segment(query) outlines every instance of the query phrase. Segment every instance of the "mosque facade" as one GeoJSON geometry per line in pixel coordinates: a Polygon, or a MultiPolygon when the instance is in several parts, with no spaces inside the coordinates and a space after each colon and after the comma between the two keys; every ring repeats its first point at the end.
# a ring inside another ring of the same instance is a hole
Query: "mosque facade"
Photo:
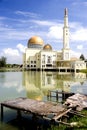
{"type": "Polygon", "coordinates": [[[79,59],[71,59],[69,41],[69,33],[68,16],[68,12],[67,8],[65,8],[64,13],[64,19],[63,36],[63,47],[60,51],[56,51],[51,48],[53,47],[49,44],[44,44],[44,43],[43,39],[37,36],[34,36],[29,39],[27,44],[27,48],[25,49],[25,53],[23,55],[23,68],[26,70],[56,70],[60,72],[74,72],[78,71],[82,69],[86,69],[86,63],[83,61],[79,59]]]}

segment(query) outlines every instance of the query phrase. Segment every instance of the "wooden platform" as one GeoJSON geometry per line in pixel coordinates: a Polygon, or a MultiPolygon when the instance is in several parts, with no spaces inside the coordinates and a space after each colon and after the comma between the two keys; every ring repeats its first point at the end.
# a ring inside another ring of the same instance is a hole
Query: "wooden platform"
{"type": "Polygon", "coordinates": [[[25,112],[30,113],[36,116],[39,116],[43,118],[56,121],[57,120],[66,114],[71,110],[71,108],[67,109],[63,106],[63,105],[50,102],[46,102],[34,100],[32,99],[25,98],[19,97],[21,98],[15,98],[17,99],[5,101],[1,103],[1,119],[3,122],[3,114],[4,110],[3,112],[3,107],[7,107],[13,109],[18,111],[16,112],[25,112]],[[51,118],[48,116],[51,115],[51,118]]]}
{"type": "Polygon", "coordinates": [[[56,99],[57,102],[61,97],[62,102],[64,102],[64,100],[65,100],[69,97],[75,94],[75,93],[70,92],[66,92],[62,90],[61,91],[55,90],[49,90],[47,95],[48,99],[52,100],[50,99],[53,97],[57,98],[56,99]]]}

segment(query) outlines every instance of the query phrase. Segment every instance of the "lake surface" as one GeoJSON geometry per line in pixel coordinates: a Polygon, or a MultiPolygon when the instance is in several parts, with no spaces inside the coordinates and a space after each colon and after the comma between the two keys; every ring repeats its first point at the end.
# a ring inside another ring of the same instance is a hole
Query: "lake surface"
{"type": "MultiPolygon", "coordinates": [[[[78,93],[87,94],[87,75],[82,73],[75,73],[67,74],[63,74],[56,72],[48,72],[40,71],[42,72],[34,71],[27,71],[23,72],[0,72],[0,102],[5,101],[3,100],[13,99],[19,97],[25,97],[33,99],[46,101],[48,100],[47,95],[49,90],[57,90],[61,91],[62,90],[67,92],[71,92],[78,93]]],[[[4,124],[0,123],[0,130],[19,130],[21,125],[20,124],[17,124],[17,120],[13,120],[15,117],[16,119],[16,114],[13,110],[5,109],[4,112],[4,124]]],[[[29,124],[31,124],[30,127],[31,130],[36,130],[32,127],[32,123],[29,124]]],[[[21,129],[26,130],[28,129],[26,128],[23,129],[24,125],[25,125],[26,127],[25,123],[21,129]]],[[[55,99],[52,99],[52,101],[55,101],[55,99]]],[[[1,119],[1,114],[0,117],[1,119]]],[[[24,124],[24,121],[23,122],[24,124]]]]}

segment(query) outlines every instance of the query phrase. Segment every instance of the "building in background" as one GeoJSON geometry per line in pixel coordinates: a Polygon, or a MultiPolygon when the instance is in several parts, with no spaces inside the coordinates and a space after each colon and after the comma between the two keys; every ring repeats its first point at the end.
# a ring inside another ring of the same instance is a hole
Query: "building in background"
{"type": "Polygon", "coordinates": [[[63,48],[59,51],[57,51],[53,50],[51,45],[49,44],[45,44],[43,40],[43,39],[39,38],[41,37],[35,36],[31,37],[28,41],[27,47],[24,54],[23,55],[23,68],[26,70],[56,70],[60,72],[76,72],[80,70],[81,69],[85,69],[86,67],[86,63],[83,61],[79,59],[78,60],[76,59],[72,59],[70,55],[71,50],[70,52],[69,39],[69,33],[68,16],[68,12],[67,8],[65,8],[64,13],[64,19],[63,36],[63,48]]]}

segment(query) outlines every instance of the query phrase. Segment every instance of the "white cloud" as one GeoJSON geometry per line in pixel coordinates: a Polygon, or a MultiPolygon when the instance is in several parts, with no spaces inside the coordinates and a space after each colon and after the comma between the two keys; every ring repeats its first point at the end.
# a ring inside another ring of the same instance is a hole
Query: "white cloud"
{"type": "Polygon", "coordinates": [[[31,20],[31,22],[32,22],[39,25],[44,26],[52,26],[58,24],[57,22],[53,22],[45,20],[31,20]]]}
{"type": "Polygon", "coordinates": [[[32,12],[30,12],[18,11],[14,12],[19,15],[27,16],[28,17],[36,18],[40,15],[32,12]]]}
{"type": "Polygon", "coordinates": [[[16,64],[22,64],[22,55],[23,54],[19,53],[18,49],[7,48],[3,49],[0,53],[0,56],[5,56],[7,59],[7,63],[16,64]]]}
{"type": "Polygon", "coordinates": [[[77,6],[82,6],[80,7],[84,6],[87,6],[87,2],[85,1],[76,1],[78,2],[73,2],[72,5],[77,6]]]}
{"type": "Polygon", "coordinates": [[[14,82],[13,80],[10,82],[8,81],[3,84],[4,88],[10,89],[13,88],[19,93],[23,91],[24,89],[21,84],[20,81],[15,80],[14,82]]]}
{"type": "Polygon", "coordinates": [[[78,52],[71,50],[71,57],[74,57],[79,58],[81,54],[82,53],[78,52]]]}
{"type": "Polygon", "coordinates": [[[17,47],[20,51],[20,52],[24,53],[25,51],[26,46],[25,46],[20,43],[20,44],[17,45],[17,47]]]}
{"type": "Polygon", "coordinates": [[[4,54],[10,56],[19,56],[19,53],[17,49],[7,48],[6,47],[3,51],[4,54]]]}
{"type": "Polygon", "coordinates": [[[52,39],[61,39],[62,41],[63,34],[62,25],[58,25],[60,26],[51,26],[49,29],[49,31],[47,35],[50,39],[54,38],[52,39]]]}
{"type": "Polygon", "coordinates": [[[5,56],[7,59],[7,63],[11,63],[14,64],[12,63],[18,64],[22,64],[22,53],[26,51],[25,50],[26,47],[20,43],[19,45],[18,43],[15,49],[11,48],[5,48],[1,51],[3,52],[0,52],[0,56],[5,56]]]}
{"type": "Polygon", "coordinates": [[[10,28],[8,25],[4,25],[0,24],[0,40],[4,41],[13,40],[22,40],[27,39],[28,35],[29,37],[29,32],[22,30],[18,30],[10,28]]]}
{"type": "Polygon", "coordinates": [[[76,31],[72,33],[72,40],[75,41],[87,41],[87,28],[78,28],[78,30],[76,30],[76,31]]]}
{"type": "Polygon", "coordinates": [[[82,50],[83,49],[83,45],[77,45],[77,49],[82,50]]]}
{"type": "Polygon", "coordinates": [[[29,35],[30,34],[26,31],[24,31],[20,30],[22,31],[15,30],[11,30],[13,31],[8,31],[6,37],[5,35],[6,39],[18,40],[22,40],[27,39],[27,38],[29,35]]]}
{"type": "Polygon", "coordinates": [[[80,28],[81,27],[81,23],[79,22],[69,22],[69,26],[70,28],[75,30],[80,28]]]}

